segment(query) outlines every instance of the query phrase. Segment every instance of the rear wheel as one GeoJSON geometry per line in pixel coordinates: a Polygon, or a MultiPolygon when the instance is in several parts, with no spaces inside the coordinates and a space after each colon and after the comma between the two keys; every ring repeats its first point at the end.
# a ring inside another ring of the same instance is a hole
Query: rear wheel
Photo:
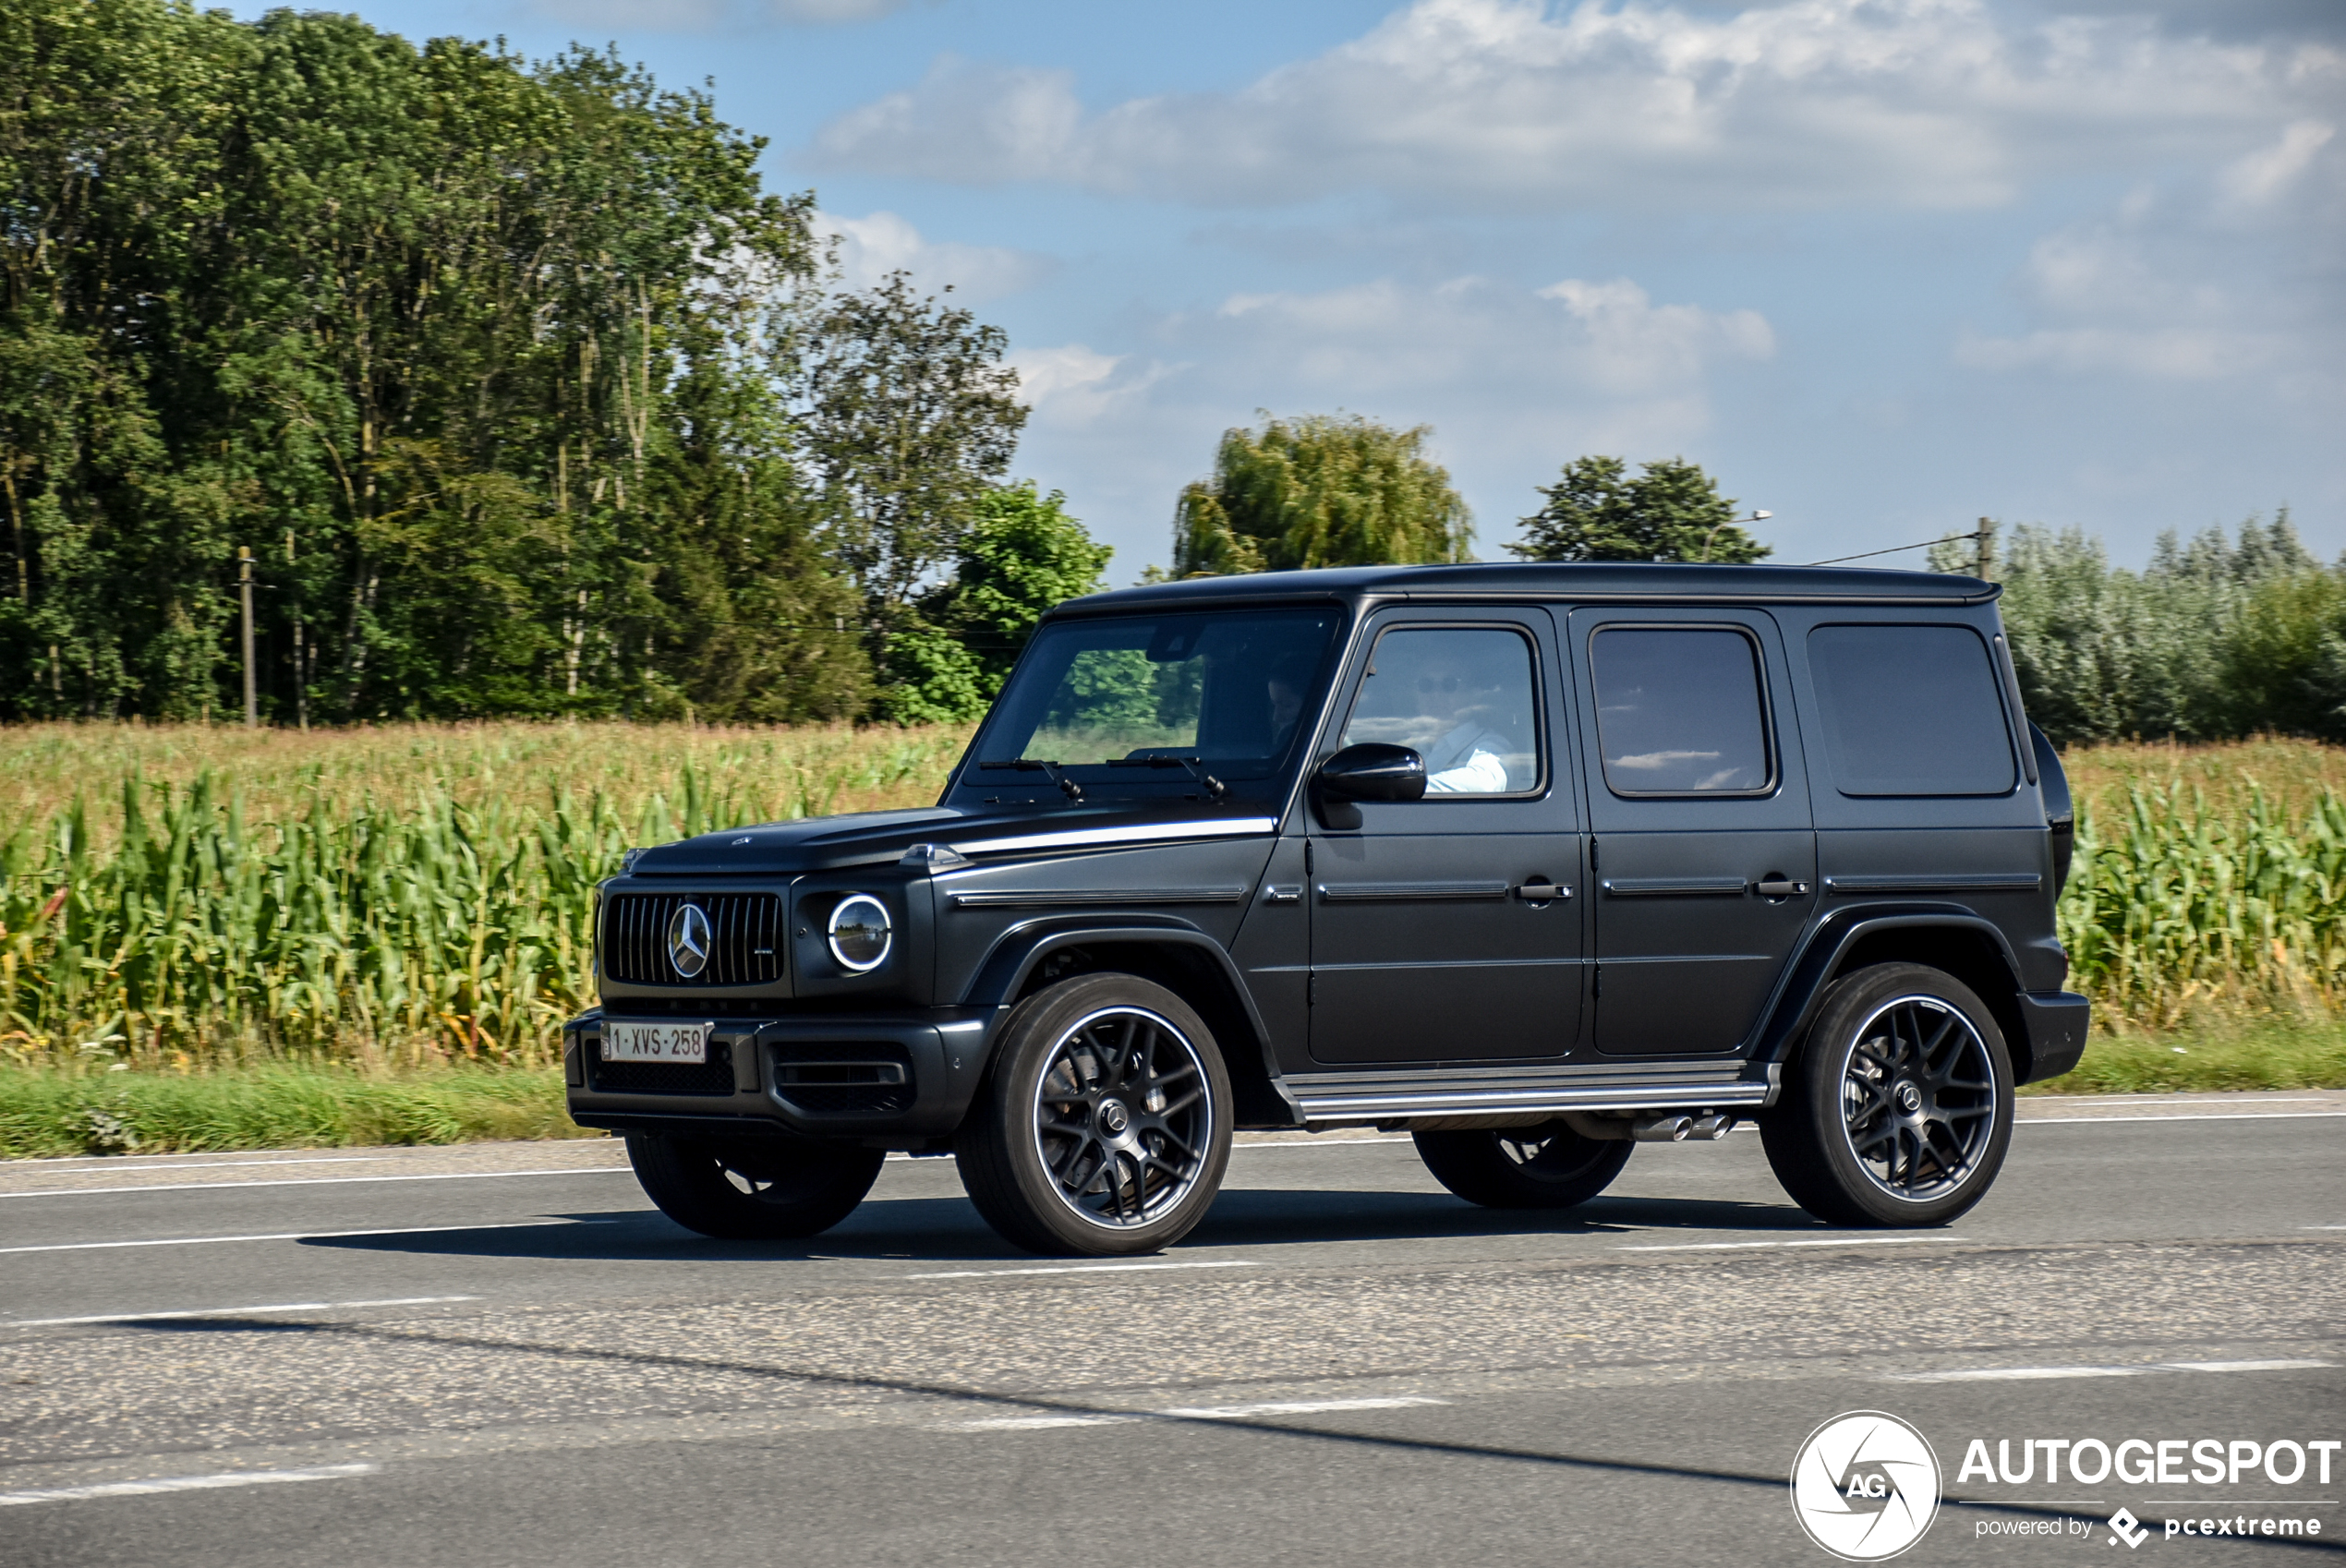
{"type": "Polygon", "coordinates": [[[1041,1253],[1117,1255],[1155,1251],[1177,1241],[1200,1221],[1218,1190],[1230,1147],[1229,1083],[1218,1050],[1202,1019],[1175,994],[1133,975],[1112,973],[1078,977],[1039,993],[1020,1005],[1003,1023],[1003,1039],[989,1082],[955,1140],[957,1163],[971,1200],[994,1229],[1017,1245],[1041,1253]]]}
{"type": "Polygon", "coordinates": [[[1994,1018],[1972,990],[1943,971],[1909,963],[1868,967],[1835,983],[1795,1058],[1781,1102],[1760,1123],[1772,1169],[1795,1200],[1820,1218],[1841,1224],[1903,1227],[1941,1225],[1972,1208],[1992,1185],[2007,1149],[2014,1110],[2014,1087],[2006,1045],[1994,1018]]]}
{"type": "Polygon", "coordinates": [[[790,1139],[682,1137],[659,1134],[630,1134],[625,1139],[630,1161],[643,1188],[666,1215],[689,1229],[721,1239],[786,1239],[815,1236],[840,1223],[857,1207],[876,1181],[885,1159],[884,1151],[790,1139]]]}
{"type": "Polygon", "coordinates": [[[1622,1171],[1634,1146],[1629,1140],[1590,1140],[1559,1119],[1535,1127],[1483,1131],[1421,1131],[1411,1135],[1421,1158],[1434,1177],[1455,1194],[1481,1206],[1506,1209],[1566,1209],[1584,1203],[1601,1193],[1622,1171]]]}

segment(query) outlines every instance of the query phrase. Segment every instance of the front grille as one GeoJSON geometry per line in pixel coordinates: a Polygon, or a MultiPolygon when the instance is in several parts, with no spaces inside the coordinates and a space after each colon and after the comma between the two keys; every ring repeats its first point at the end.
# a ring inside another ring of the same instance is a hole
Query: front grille
{"type": "Polygon", "coordinates": [[[731,1096],[736,1092],[731,1042],[712,1039],[707,1044],[705,1063],[606,1061],[599,1058],[599,1041],[590,1062],[592,1088],[599,1092],[617,1093],[731,1096]]]}
{"type": "Polygon", "coordinates": [[[776,1093],[794,1109],[808,1116],[873,1116],[906,1111],[913,1106],[915,1092],[910,1055],[901,1047],[887,1043],[786,1041],[773,1046],[771,1059],[776,1093]]]}
{"type": "Polygon", "coordinates": [[[773,983],[782,976],[782,901],[779,894],[621,893],[609,899],[603,921],[602,959],[605,973],[614,981],[634,984],[707,987],[773,983]],[[710,922],[712,939],[707,963],[699,975],[687,979],[672,967],[666,944],[670,926],[678,910],[687,903],[697,904],[710,922]]]}

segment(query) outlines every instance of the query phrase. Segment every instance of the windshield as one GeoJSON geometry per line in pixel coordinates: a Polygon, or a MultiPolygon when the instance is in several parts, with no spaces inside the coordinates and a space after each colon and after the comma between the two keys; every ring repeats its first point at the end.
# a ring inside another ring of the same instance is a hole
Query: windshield
{"type": "Polygon", "coordinates": [[[1056,768],[1082,769],[1086,785],[1193,784],[1193,775],[1203,771],[1228,784],[1271,778],[1283,768],[1321,676],[1342,611],[1333,607],[1089,619],[1058,622],[1043,628],[998,703],[977,747],[975,768],[965,781],[991,785],[1017,782],[1010,762],[1049,763],[1056,768]]]}

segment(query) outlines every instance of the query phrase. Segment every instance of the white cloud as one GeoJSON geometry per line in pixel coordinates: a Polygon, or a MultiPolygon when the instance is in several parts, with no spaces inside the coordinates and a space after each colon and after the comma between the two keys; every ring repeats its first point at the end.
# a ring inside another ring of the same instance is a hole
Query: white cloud
{"type": "Polygon", "coordinates": [[[2137,328],[2096,327],[2040,330],[2012,338],[1984,337],[1966,332],[1956,341],[1955,360],[1966,368],[2001,371],[2041,368],[2070,373],[2110,372],[2165,380],[2207,380],[2267,369],[2288,356],[2289,340],[2276,333],[2215,328],[2163,326],[2137,328]]]}
{"type": "Polygon", "coordinates": [[[1136,365],[1132,356],[1107,356],[1079,343],[1061,346],[1018,349],[1005,356],[1020,376],[1020,393],[1041,423],[1075,429],[1090,426],[1140,398],[1174,368],[1160,364],[1136,365]]]}
{"type": "Polygon", "coordinates": [[[2302,119],[2290,124],[2273,145],[2257,150],[2235,161],[2224,170],[2220,180],[2226,196],[2235,204],[2252,207],[2266,205],[2291,189],[2313,164],[2316,155],[2334,139],[2335,127],[2315,119],[2302,119]]]}
{"type": "Polygon", "coordinates": [[[1057,265],[1051,258],[1022,250],[926,240],[911,223],[885,210],[858,219],[819,211],[812,222],[816,235],[835,236],[842,285],[852,290],[867,289],[899,269],[910,273],[920,288],[935,290],[950,284],[965,303],[981,303],[1025,289],[1049,274],[1057,265]]]}
{"type": "Polygon", "coordinates": [[[910,0],[532,0],[531,10],[554,21],[590,27],[634,30],[698,31],[728,22],[754,25],[764,20],[792,24],[838,25],[876,19],[903,8],[910,0]]]}
{"type": "Polygon", "coordinates": [[[1087,114],[1068,73],[941,60],[922,83],[839,116],[816,137],[816,160],[833,167],[976,183],[1041,179],[1213,205],[1277,204],[1371,188],[1414,204],[1556,211],[1586,205],[1805,207],[1854,202],[1953,209],[2006,202],[2029,176],[2064,169],[2142,167],[2162,159],[2238,156],[2346,88],[2346,54],[2321,43],[2231,43],[2167,35],[2146,18],[2057,18],[2026,28],[2002,20],[1981,0],[1789,0],[1715,18],[1639,1],[1551,7],[1530,0],[1420,0],[1353,42],[1271,72],[1234,93],[1145,96],[1087,114]]]}

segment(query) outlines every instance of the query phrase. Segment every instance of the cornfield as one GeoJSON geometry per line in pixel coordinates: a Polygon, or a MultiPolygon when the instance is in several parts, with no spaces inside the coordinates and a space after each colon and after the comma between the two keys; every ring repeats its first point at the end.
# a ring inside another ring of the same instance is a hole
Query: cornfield
{"type": "MultiPolygon", "coordinates": [[[[400,1068],[467,1062],[531,1067],[551,1060],[560,1020],[587,1004],[590,891],[627,847],[737,823],[926,802],[968,737],[965,730],[783,730],[518,725],[403,727],[313,736],[179,729],[45,726],[0,736],[0,1062],[101,1070],[119,1065],[187,1071],[231,1062],[291,1059],[400,1068]]],[[[2262,741],[2233,747],[2109,747],[2072,755],[2081,802],[2079,855],[2059,914],[2075,984],[2095,997],[2105,1027],[2157,1030],[2219,1016],[2333,1017],[2346,1010],[2346,798],[2334,749],[2262,741]]]]}
{"type": "MultiPolygon", "coordinates": [[[[469,1060],[526,1067],[551,1059],[561,1019],[587,1004],[591,890],[626,849],[732,824],[928,802],[967,738],[964,730],[716,731],[611,725],[380,730],[344,741],[366,764],[316,754],[320,742],[290,741],[224,784],[181,732],[91,730],[90,749],[146,746],[160,766],[119,777],[105,812],[80,799],[0,828],[0,1058],[29,1064],[190,1068],[217,1062],[294,1057],[405,1067],[469,1060]]],[[[7,737],[9,790],[21,799],[88,766],[71,731],[54,727],[7,737]]]]}

